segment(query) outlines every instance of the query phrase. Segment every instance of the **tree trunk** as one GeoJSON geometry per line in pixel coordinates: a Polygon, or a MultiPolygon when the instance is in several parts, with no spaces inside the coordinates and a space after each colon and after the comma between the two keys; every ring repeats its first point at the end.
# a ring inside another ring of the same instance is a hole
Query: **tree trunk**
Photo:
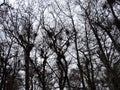
{"type": "Polygon", "coordinates": [[[29,58],[30,52],[25,51],[25,90],[29,90],[29,58]]]}

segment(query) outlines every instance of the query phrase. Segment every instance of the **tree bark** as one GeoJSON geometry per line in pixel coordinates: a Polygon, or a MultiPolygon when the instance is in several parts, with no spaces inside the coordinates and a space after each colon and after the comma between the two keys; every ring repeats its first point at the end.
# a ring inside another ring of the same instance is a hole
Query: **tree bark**
{"type": "Polygon", "coordinates": [[[25,51],[25,90],[29,90],[29,58],[30,52],[25,51]]]}

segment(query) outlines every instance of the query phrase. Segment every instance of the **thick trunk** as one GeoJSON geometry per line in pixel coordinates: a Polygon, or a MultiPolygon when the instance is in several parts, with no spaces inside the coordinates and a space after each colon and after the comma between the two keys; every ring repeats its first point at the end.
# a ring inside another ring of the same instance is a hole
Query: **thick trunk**
{"type": "Polygon", "coordinates": [[[45,72],[46,68],[45,70],[46,64],[46,59],[47,61],[46,57],[43,62],[43,70],[42,79],[42,83],[43,87],[42,90],[46,90],[46,85],[45,76],[45,72]]]}
{"type": "Polygon", "coordinates": [[[25,51],[25,90],[29,90],[29,58],[30,52],[25,51]]]}

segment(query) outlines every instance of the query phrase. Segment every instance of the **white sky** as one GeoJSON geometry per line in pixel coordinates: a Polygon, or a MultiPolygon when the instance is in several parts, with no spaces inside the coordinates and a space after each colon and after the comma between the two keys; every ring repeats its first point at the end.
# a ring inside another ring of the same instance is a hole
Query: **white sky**
{"type": "MultiPolygon", "coordinates": [[[[11,4],[15,4],[13,3],[17,0],[5,0],[5,1],[10,3],[11,4]]],[[[2,4],[4,0],[0,0],[0,4],[2,4]]]]}

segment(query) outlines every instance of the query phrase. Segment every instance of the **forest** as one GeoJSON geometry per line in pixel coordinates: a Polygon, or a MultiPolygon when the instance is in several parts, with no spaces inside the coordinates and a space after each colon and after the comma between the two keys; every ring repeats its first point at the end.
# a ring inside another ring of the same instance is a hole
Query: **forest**
{"type": "Polygon", "coordinates": [[[0,90],[120,90],[120,0],[1,0],[0,3],[0,90]]]}

